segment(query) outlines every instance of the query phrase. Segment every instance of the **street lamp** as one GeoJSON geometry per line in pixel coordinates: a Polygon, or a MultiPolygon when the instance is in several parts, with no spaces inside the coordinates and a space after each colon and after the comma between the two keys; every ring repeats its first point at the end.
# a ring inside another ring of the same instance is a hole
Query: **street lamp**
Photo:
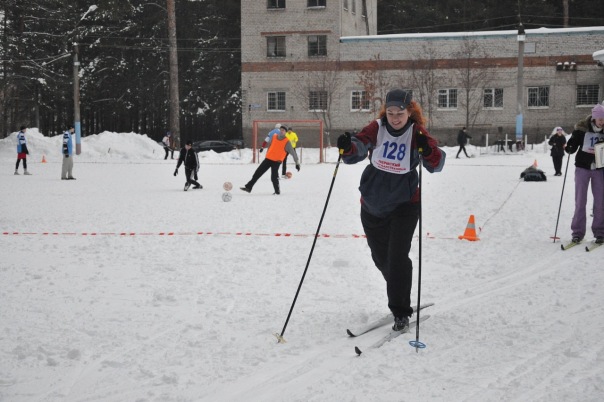
{"type": "Polygon", "coordinates": [[[516,127],[516,140],[521,142],[523,135],[523,65],[524,45],[526,37],[524,28],[521,22],[518,27],[518,33],[517,37],[518,45],[518,61],[517,84],[517,104],[516,127]]]}

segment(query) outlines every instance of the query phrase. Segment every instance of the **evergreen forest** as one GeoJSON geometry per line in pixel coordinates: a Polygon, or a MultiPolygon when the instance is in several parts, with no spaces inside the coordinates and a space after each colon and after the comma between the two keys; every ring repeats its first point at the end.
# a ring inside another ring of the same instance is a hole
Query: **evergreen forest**
{"type": "MultiPolygon", "coordinates": [[[[200,140],[241,138],[240,37],[240,1],[257,1],[259,7],[265,7],[264,0],[1,0],[0,5],[0,136],[5,137],[22,125],[37,127],[46,135],[57,135],[74,122],[74,80],[79,82],[79,89],[82,135],[111,131],[144,133],[158,141],[170,127],[170,74],[167,3],[175,4],[178,69],[179,129],[181,138],[200,140]],[[74,70],[76,56],[79,63],[76,80],[74,70]]],[[[401,0],[378,0],[378,34],[516,29],[520,21],[526,28],[604,26],[602,0],[497,0],[443,0],[424,2],[401,0]]]]}

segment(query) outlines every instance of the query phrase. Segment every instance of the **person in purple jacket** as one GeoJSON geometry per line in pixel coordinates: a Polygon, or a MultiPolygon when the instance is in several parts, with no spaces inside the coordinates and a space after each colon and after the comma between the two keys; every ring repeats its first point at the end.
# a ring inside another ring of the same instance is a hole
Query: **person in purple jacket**
{"type": "Polygon", "coordinates": [[[591,115],[577,123],[565,148],[566,152],[570,154],[577,153],[575,160],[575,208],[571,226],[573,243],[581,243],[586,233],[586,209],[588,188],[591,182],[593,198],[593,219],[591,227],[596,243],[604,243],[604,169],[595,167],[595,145],[604,141],[604,106],[598,103],[592,110],[591,115]]]}

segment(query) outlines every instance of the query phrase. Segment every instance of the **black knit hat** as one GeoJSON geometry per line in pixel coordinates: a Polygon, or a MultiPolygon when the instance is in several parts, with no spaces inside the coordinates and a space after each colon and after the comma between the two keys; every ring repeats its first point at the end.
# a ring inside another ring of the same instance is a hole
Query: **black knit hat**
{"type": "Polygon", "coordinates": [[[408,92],[401,89],[395,89],[390,91],[389,91],[386,97],[386,107],[397,106],[404,110],[408,106],[412,99],[412,95],[408,92]]]}

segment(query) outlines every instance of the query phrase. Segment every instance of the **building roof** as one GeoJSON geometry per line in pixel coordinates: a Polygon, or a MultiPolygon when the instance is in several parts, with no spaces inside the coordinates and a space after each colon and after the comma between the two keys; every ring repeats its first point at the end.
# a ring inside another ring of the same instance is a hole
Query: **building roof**
{"type": "MultiPolygon", "coordinates": [[[[355,36],[341,37],[339,41],[343,43],[352,42],[400,41],[424,39],[427,40],[440,39],[456,39],[468,37],[479,38],[506,37],[516,37],[518,34],[518,30],[503,30],[501,31],[481,31],[459,32],[414,33],[406,34],[373,35],[361,36],[355,36]]],[[[597,27],[565,28],[548,28],[526,29],[525,33],[527,37],[545,35],[567,35],[591,33],[600,35],[604,35],[604,27],[601,26],[597,27]]]]}

